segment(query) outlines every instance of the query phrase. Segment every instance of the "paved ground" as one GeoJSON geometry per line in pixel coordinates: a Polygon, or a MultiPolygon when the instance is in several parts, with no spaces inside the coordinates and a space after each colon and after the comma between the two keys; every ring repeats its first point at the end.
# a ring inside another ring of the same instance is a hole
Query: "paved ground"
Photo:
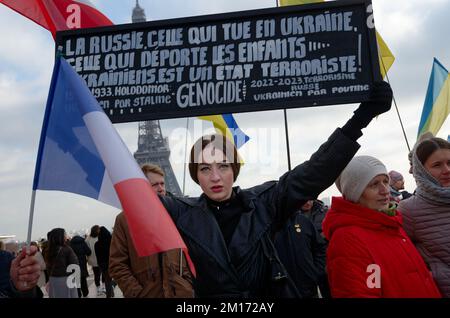
{"type": "MultiPolygon", "coordinates": [[[[89,289],[89,293],[88,298],[106,298],[106,294],[103,294],[99,296],[97,296],[97,289],[94,282],[94,276],[92,271],[88,267],[90,276],[87,278],[87,282],[89,289]]],[[[114,289],[114,293],[115,297],[113,298],[123,298],[122,292],[118,286],[117,285],[114,289]]]]}

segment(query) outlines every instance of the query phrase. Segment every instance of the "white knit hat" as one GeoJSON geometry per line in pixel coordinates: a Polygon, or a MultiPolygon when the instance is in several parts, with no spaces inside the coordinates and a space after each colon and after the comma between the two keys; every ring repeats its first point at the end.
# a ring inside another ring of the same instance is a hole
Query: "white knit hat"
{"type": "Polygon", "coordinates": [[[339,191],[340,191],[346,200],[357,203],[365,189],[372,179],[377,176],[383,174],[389,176],[386,168],[382,162],[375,158],[370,156],[356,156],[349,163],[338,178],[335,183],[339,191]]]}

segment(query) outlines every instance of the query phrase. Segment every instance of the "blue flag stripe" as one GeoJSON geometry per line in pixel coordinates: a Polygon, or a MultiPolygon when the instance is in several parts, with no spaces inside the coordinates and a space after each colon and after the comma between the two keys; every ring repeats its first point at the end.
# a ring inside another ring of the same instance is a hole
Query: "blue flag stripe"
{"type": "Polygon", "coordinates": [[[434,104],[442,89],[444,83],[448,76],[448,72],[446,68],[435,58],[434,58],[432,70],[430,77],[423,109],[419,126],[418,132],[419,136],[423,128],[432,112],[434,104]]]}
{"type": "Polygon", "coordinates": [[[88,89],[82,85],[82,80],[67,63],[64,59],[58,58],[52,80],[52,88],[49,95],[46,112],[46,118],[42,132],[38,155],[37,166],[35,174],[34,189],[67,191],[97,199],[99,195],[105,173],[105,166],[93,141],[82,117],[82,110],[89,112],[97,110],[92,105],[92,97],[88,89]],[[91,98],[86,97],[86,92],[90,94],[91,98]],[[86,102],[87,106],[82,106],[86,102]]]}
{"type": "Polygon", "coordinates": [[[82,118],[86,114],[93,111],[98,111],[103,112],[99,105],[97,101],[89,90],[86,85],[79,85],[80,77],[64,59],[61,64],[65,78],[65,79],[69,84],[73,94],[73,98],[77,100],[81,114],[82,118]]]}
{"type": "Polygon", "coordinates": [[[52,75],[51,84],[49,90],[49,96],[47,100],[45,113],[44,116],[43,123],[41,131],[40,139],[38,151],[35,168],[35,173],[33,181],[33,190],[36,190],[39,178],[43,151],[48,125],[49,119],[51,112],[52,105],[54,97],[54,93],[58,77],[60,65],[60,58],[57,58],[54,67],[52,75]]]}
{"type": "Polygon", "coordinates": [[[230,130],[233,136],[236,147],[239,148],[243,145],[250,139],[239,127],[232,114],[223,114],[222,116],[227,126],[230,130]]]}

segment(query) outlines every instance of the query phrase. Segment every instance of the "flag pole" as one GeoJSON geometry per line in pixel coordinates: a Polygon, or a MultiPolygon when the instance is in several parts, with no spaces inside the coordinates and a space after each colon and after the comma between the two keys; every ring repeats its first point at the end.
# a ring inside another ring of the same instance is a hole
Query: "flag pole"
{"type": "Polygon", "coordinates": [[[40,170],[41,163],[43,150],[45,142],[45,136],[47,131],[50,114],[51,107],[53,100],[53,93],[55,89],[57,80],[60,63],[62,57],[62,53],[58,50],[55,56],[55,64],[53,70],[51,82],[49,92],[49,97],[47,100],[41,132],[40,138],[39,140],[38,151],[36,160],[35,171],[33,180],[32,193],[30,205],[30,210],[28,226],[27,241],[27,254],[30,250],[32,228],[34,216],[34,212],[36,193],[38,186],[40,170]]]}
{"type": "Polygon", "coordinates": [[[185,158],[183,175],[183,179],[182,192],[183,196],[185,195],[185,191],[186,175],[186,170],[188,158],[187,150],[188,142],[189,123],[189,117],[187,117],[186,125],[186,129],[185,146],[185,158]]]}
{"type": "MultiPolygon", "coordinates": [[[[34,211],[35,202],[36,190],[32,190],[32,193],[30,207],[29,221],[28,226],[27,240],[26,247],[26,254],[28,255],[30,254],[31,242],[32,225],[33,221],[34,211]]],[[[27,282],[23,282],[23,287],[27,287],[28,285],[28,283],[27,282]]]]}
{"type": "MultiPolygon", "coordinates": [[[[291,168],[291,164],[290,149],[289,137],[288,124],[287,111],[285,108],[283,109],[284,119],[285,132],[286,140],[286,147],[287,155],[288,169],[290,172],[291,168]]],[[[276,7],[280,7],[279,6],[278,0],[276,0],[276,7]]]]}
{"type": "MultiPolygon", "coordinates": [[[[404,138],[405,139],[408,151],[409,152],[411,152],[410,146],[408,141],[404,127],[399,111],[396,101],[394,93],[393,95],[393,100],[397,115],[400,123],[404,138]]],[[[383,69],[385,73],[386,78],[389,84],[391,84],[389,78],[388,74],[383,61],[382,58],[380,58],[383,69]]]]}
{"type": "MultiPolygon", "coordinates": [[[[32,190],[32,193],[30,207],[29,219],[28,228],[27,239],[26,250],[26,254],[29,255],[30,254],[31,244],[31,239],[32,229],[34,214],[35,199],[36,195],[36,190],[32,190]]],[[[27,282],[23,282],[23,286],[27,288],[28,284],[27,282]]]]}
{"type": "Polygon", "coordinates": [[[33,226],[34,210],[35,204],[36,190],[32,190],[32,193],[30,207],[29,220],[28,224],[27,243],[27,253],[29,253],[31,241],[32,227],[33,226]]]}
{"type": "Polygon", "coordinates": [[[179,264],[180,262],[179,270],[179,274],[182,278],[182,272],[183,256],[183,251],[180,247],[180,257],[179,264]]]}

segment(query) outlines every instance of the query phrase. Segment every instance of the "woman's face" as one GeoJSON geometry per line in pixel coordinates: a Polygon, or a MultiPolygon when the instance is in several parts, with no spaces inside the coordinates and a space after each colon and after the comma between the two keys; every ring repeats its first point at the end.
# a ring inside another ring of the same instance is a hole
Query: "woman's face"
{"type": "Polygon", "coordinates": [[[397,190],[398,191],[403,190],[404,188],[404,179],[402,179],[397,181],[393,184],[393,188],[397,190]]]}
{"type": "Polygon", "coordinates": [[[389,199],[390,192],[389,189],[389,180],[388,176],[383,174],[384,175],[379,175],[373,178],[366,187],[360,198],[358,203],[363,206],[375,210],[384,210],[388,209],[390,200],[389,199]]]}
{"type": "Polygon", "coordinates": [[[437,180],[442,187],[450,187],[450,149],[438,149],[430,155],[428,159],[425,162],[424,166],[427,171],[437,180]]]}
{"type": "Polygon", "coordinates": [[[220,202],[229,199],[231,196],[234,179],[232,167],[221,150],[216,149],[213,145],[210,144],[200,153],[197,174],[198,180],[201,187],[206,196],[215,201],[220,202]]]}

